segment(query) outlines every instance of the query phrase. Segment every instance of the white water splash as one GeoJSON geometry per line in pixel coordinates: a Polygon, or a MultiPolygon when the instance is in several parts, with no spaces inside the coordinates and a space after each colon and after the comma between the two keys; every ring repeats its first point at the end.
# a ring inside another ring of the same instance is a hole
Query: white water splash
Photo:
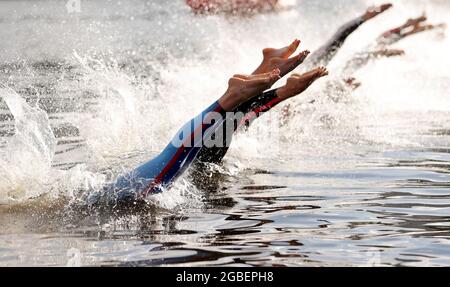
{"type": "Polygon", "coordinates": [[[157,140],[161,134],[155,132],[156,128],[152,123],[158,121],[164,112],[164,105],[160,105],[161,100],[147,92],[152,88],[133,85],[134,79],[123,72],[117,67],[117,63],[108,66],[103,61],[89,57],[81,57],[75,51],[74,56],[82,67],[84,76],[80,86],[84,89],[93,91],[98,97],[96,101],[96,110],[94,114],[87,113],[80,115],[72,120],[79,129],[82,138],[86,140],[87,146],[94,157],[94,161],[100,162],[107,157],[121,156],[126,153],[137,149],[154,151],[157,140]],[[149,107],[159,106],[160,110],[150,110],[149,107]]]}
{"type": "Polygon", "coordinates": [[[63,171],[52,167],[57,141],[50,125],[47,113],[37,106],[31,106],[11,88],[0,88],[0,95],[7,105],[14,119],[14,135],[7,140],[6,147],[1,150],[0,159],[0,203],[19,203],[42,195],[53,196],[63,195],[68,196],[74,196],[76,190],[82,190],[99,188],[103,181],[102,177],[85,170],[85,165],[81,165],[68,171],[63,171]]]}
{"type": "Polygon", "coordinates": [[[37,107],[32,107],[25,102],[19,95],[9,88],[1,88],[0,94],[8,106],[15,120],[15,134],[8,140],[6,148],[2,150],[0,168],[0,202],[17,201],[39,195],[46,189],[51,180],[50,173],[52,161],[56,145],[56,139],[49,125],[48,117],[46,113],[37,107]]]}

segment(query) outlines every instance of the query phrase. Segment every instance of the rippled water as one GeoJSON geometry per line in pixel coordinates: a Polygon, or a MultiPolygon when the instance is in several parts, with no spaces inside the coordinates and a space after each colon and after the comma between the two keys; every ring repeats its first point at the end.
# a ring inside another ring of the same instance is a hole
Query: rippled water
{"type": "MultiPolygon", "coordinates": [[[[211,168],[210,176],[195,187],[188,175],[180,179],[173,189],[150,199],[148,208],[137,212],[118,214],[104,213],[86,216],[81,210],[71,208],[71,202],[126,169],[146,160],[163,147],[180,125],[223,93],[227,78],[235,72],[248,73],[258,64],[261,48],[268,46],[279,47],[297,37],[302,39],[302,48],[313,50],[323,43],[341,24],[362,12],[373,1],[298,1],[288,2],[286,8],[276,12],[241,16],[192,14],[182,1],[81,1],[81,13],[67,13],[64,1],[0,1],[0,97],[0,265],[163,265],[214,266],[219,265],[258,266],[397,265],[444,266],[450,265],[450,110],[449,39],[440,32],[427,32],[402,41],[394,46],[406,50],[405,57],[376,60],[355,74],[363,85],[353,93],[343,94],[327,89],[326,79],[319,82],[308,92],[290,102],[293,113],[286,124],[275,131],[269,129],[280,118],[280,107],[256,121],[248,132],[237,137],[223,165],[211,168]]],[[[431,22],[449,21],[450,7],[447,1],[395,1],[395,9],[366,24],[353,34],[330,65],[330,79],[337,77],[347,60],[370,44],[382,32],[426,10],[431,22]]]]}

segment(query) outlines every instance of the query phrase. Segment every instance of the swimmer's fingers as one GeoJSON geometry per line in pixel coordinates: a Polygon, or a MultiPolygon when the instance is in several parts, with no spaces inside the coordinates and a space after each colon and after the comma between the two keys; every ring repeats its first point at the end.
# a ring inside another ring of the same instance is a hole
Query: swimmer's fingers
{"type": "Polygon", "coordinates": [[[352,77],[349,77],[351,78],[344,79],[344,83],[348,86],[354,90],[360,87],[361,86],[361,82],[357,81],[356,78],[352,77]]]}
{"type": "Polygon", "coordinates": [[[291,44],[278,50],[278,56],[284,59],[286,59],[290,57],[297,49],[299,46],[301,42],[300,40],[296,39],[291,43],[291,44]]]}
{"type": "Polygon", "coordinates": [[[373,7],[368,8],[364,15],[362,16],[365,21],[371,19],[387,10],[393,6],[391,3],[386,3],[384,4],[379,6],[373,7]]]}
{"type": "Polygon", "coordinates": [[[251,77],[248,75],[240,74],[236,74],[232,76],[235,78],[237,78],[243,80],[247,80],[251,77]]]}
{"type": "Polygon", "coordinates": [[[310,52],[307,50],[301,52],[297,55],[287,59],[277,58],[271,59],[270,64],[273,67],[279,68],[280,70],[280,76],[282,77],[284,76],[293,70],[297,67],[302,63],[303,63],[306,58],[310,52]]]}
{"type": "Polygon", "coordinates": [[[289,57],[296,51],[300,44],[300,40],[296,39],[287,47],[286,52],[283,56],[284,58],[288,58],[289,57]]]}
{"type": "Polygon", "coordinates": [[[328,72],[326,68],[322,66],[305,73],[299,77],[305,79],[309,80],[309,85],[310,85],[315,81],[320,78],[328,75],[328,72]]]}
{"type": "Polygon", "coordinates": [[[328,75],[328,72],[326,68],[324,67],[319,67],[312,70],[301,75],[299,75],[299,77],[306,78],[311,78],[315,79],[328,75]]]}
{"type": "Polygon", "coordinates": [[[277,94],[283,101],[289,98],[300,94],[304,91],[316,80],[321,77],[328,75],[328,71],[323,67],[319,67],[300,75],[301,74],[294,73],[288,78],[285,86],[281,87],[277,90],[277,94]]]}
{"type": "Polygon", "coordinates": [[[426,21],[428,19],[425,11],[423,11],[421,16],[417,18],[417,21],[422,22],[426,21]]]}
{"type": "Polygon", "coordinates": [[[308,50],[304,50],[306,51],[303,51],[297,55],[289,59],[288,60],[286,64],[287,64],[289,71],[289,72],[293,70],[305,61],[305,60],[310,53],[310,51],[308,50]]]}
{"type": "Polygon", "coordinates": [[[281,78],[280,75],[280,71],[279,69],[275,69],[271,71],[271,72],[263,74],[253,76],[244,82],[250,86],[266,86],[271,85],[281,78]]]}
{"type": "Polygon", "coordinates": [[[317,73],[317,78],[319,78],[329,75],[329,74],[328,70],[324,67],[319,67],[317,73]]]}
{"type": "Polygon", "coordinates": [[[305,89],[306,89],[306,87],[310,85],[316,80],[329,74],[325,67],[319,67],[312,70],[302,74],[295,73],[291,74],[289,78],[288,77],[287,85],[293,87],[297,85],[305,86],[303,88],[295,92],[298,93],[305,89]]]}
{"type": "Polygon", "coordinates": [[[407,28],[411,26],[415,26],[423,22],[427,21],[427,17],[425,13],[422,14],[422,15],[416,18],[414,18],[408,19],[406,23],[405,24],[402,28],[407,28]]]}
{"type": "Polygon", "coordinates": [[[280,48],[267,48],[263,49],[263,58],[267,60],[275,58],[279,58],[286,59],[290,57],[297,49],[302,41],[295,39],[292,43],[287,46],[280,48]]]}
{"type": "Polygon", "coordinates": [[[258,74],[252,75],[235,74],[233,77],[238,78],[244,80],[251,80],[264,79],[271,76],[273,73],[277,73],[279,76],[280,71],[279,69],[275,69],[270,72],[258,74]]]}
{"type": "Polygon", "coordinates": [[[375,8],[375,10],[379,13],[381,13],[394,6],[393,5],[392,3],[386,3],[384,4],[383,4],[375,8]]]}
{"type": "Polygon", "coordinates": [[[441,23],[439,24],[431,24],[418,26],[416,29],[421,29],[421,31],[431,30],[434,29],[438,29],[440,28],[445,29],[447,27],[446,23],[441,23]]]}

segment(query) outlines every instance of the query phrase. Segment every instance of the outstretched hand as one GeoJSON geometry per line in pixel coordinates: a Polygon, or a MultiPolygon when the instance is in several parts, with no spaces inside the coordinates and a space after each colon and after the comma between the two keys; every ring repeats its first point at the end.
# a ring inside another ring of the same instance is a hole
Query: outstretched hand
{"type": "Polygon", "coordinates": [[[363,17],[364,21],[371,19],[387,10],[393,6],[391,3],[386,3],[376,7],[370,7],[365,13],[362,17],[363,17]]]}
{"type": "Polygon", "coordinates": [[[360,87],[361,86],[361,82],[359,82],[353,77],[349,77],[351,78],[344,79],[344,83],[353,90],[354,90],[360,87]]]}
{"type": "Polygon", "coordinates": [[[416,26],[420,24],[421,22],[425,22],[427,19],[427,17],[425,13],[422,14],[422,15],[416,18],[412,18],[408,19],[404,25],[402,27],[403,29],[412,26],[416,26]]]}
{"type": "Polygon", "coordinates": [[[420,24],[414,25],[414,28],[410,31],[405,33],[404,35],[405,37],[408,36],[422,32],[439,28],[443,28],[444,29],[446,28],[446,24],[444,23],[440,23],[442,24],[435,24],[437,25],[429,24],[420,24]]]}
{"type": "Polygon", "coordinates": [[[286,85],[282,87],[277,90],[277,96],[283,100],[285,100],[289,98],[297,95],[303,92],[316,80],[329,74],[325,67],[319,67],[301,75],[293,73],[288,79],[286,85]]]}
{"type": "Polygon", "coordinates": [[[260,94],[265,90],[271,87],[276,81],[280,79],[280,70],[275,69],[270,72],[262,74],[254,75],[247,75],[237,74],[230,78],[228,84],[228,88],[225,94],[219,99],[219,103],[225,111],[231,111],[235,108],[240,104],[260,94]]]}
{"type": "Polygon", "coordinates": [[[265,48],[263,51],[263,60],[259,67],[251,74],[259,74],[268,72],[274,69],[280,69],[280,76],[282,77],[289,73],[302,63],[306,58],[310,52],[307,50],[301,52],[295,56],[289,58],[297,49],[301,41],[296,39],[289,45],[285,47],[277,49],[273,48],[265,48]]]}

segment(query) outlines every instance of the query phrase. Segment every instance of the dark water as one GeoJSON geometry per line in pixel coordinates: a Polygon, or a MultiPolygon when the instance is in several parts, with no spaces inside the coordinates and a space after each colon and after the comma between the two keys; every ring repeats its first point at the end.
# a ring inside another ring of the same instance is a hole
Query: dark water
{"type": "MultiPolygon", "coordinates": [[[[0,105],[0,265],[79,265],[298,266],[373,265],[380,266],[448,266],[450,262],[450,119],[448,38],[433,31],[397,43],[406,53],[405,57],[377,61],[357,72],[356,77],[364,84],[353,93],[341,95],[326,89],[325,80],[290,104],[294,112],[286,125],[273,131],[280,114],[279,108],[259,119],[247,133],[237,136],[223,166],[214,167],[210,178],[204,180],[205,189],[195,187],[187,176],[179,180],[173,189],[151,199],[147,209],[125,214],[102,213],[86,216],[69,204],[91,189],[98,188],[107,179],[149,158],[162,147],[181,124],[220,95],[229,75],[250,72],[260,59],[260,49],[267,46],[281,46],[296,37],[302,39],[302,47],[313,50],[327,39],[339,25],[357,15],[370,4],[364,1],[320,1],[297,1],[291,9],[259,15],[235,16],[200,16],[192,14],[182,1],[132,1],[121,4],[115,1],[82,2],[81,13],[67,13],[64,1],[1,1],[0,11],[0,82],[11,89],[2,87],[0,105]]],[[[397,1],[395,10],[364,26],[351,37],[330,66],[330,78],[336,77],[348,58],[368,45],[380,33],[425,10],[432,22],[447,21],[450,8],[446,1],[397,1]]]]}

